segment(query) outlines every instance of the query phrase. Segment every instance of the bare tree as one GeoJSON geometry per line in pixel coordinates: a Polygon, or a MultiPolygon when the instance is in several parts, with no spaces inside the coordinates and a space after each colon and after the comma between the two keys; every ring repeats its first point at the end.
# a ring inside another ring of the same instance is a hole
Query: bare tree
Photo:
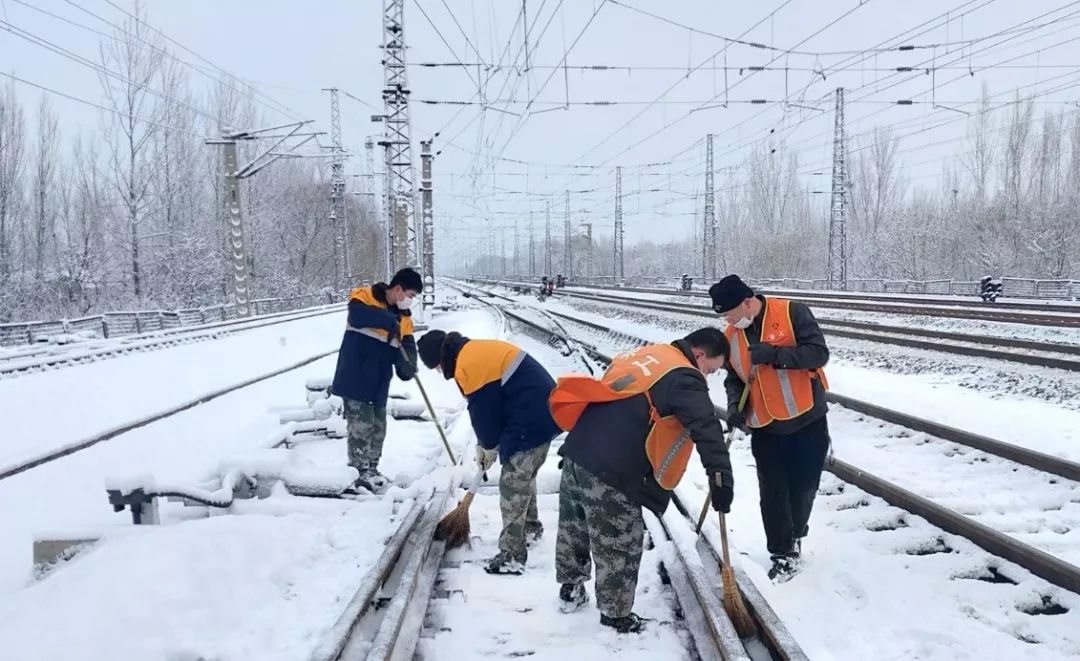
{"type": "Polygon", "coordinates": [[[59,202],[54,190],[59,146],[59,133],[57,117],[50,109],[47,97],[43,97],[40,103],[38,114],[36,162],[33,186],[32,218],[33,264],[34,277],[38,283],[45,283],[45,267],[51,245],[54,241],[56,206],[59,202]]]}
{"type": "Polygon", "coordinates": [[[973,197],[980,204],[985,201],[988,192],[989,178],[994,159],[994,147],[992,137],[992,123],[990,99],[988,89],[984,82],[982,96],[978,109],[968,124],[967,138],[968,148],[963,159],[965,167],[972,181],[974,188],[973,197]]]}
{"type": "Polygon", "coordinates": [[[14,256],[14,239],[19,208],[22,202],[22,190],[25,165],[25,128],[23,111],[16,97],[13,85],[9,84],[0,91],[0,280],[10,275],[13,270],[14,256]]]}

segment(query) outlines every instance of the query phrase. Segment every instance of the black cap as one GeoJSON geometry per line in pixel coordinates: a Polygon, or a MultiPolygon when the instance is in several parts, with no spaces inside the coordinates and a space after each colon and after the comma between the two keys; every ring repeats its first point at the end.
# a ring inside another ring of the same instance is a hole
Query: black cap
{"type": "Polygon", "coordinates": [[[420,292],[424,289],[420,274],[415,270],[411,268],[403,268],[395,274],[388,285],[388,287],[393,287],[399,285],[405,290],[420,292]]]}
{"type": "Polygon", "coordinates": [[[709,294],[712,300],[714,312],[725,313],[740,305],[745,299],[755,296],[753,290],[743,282],[739,276],[732,274],[725,277],[710,287],[709,294]]]}
{"type": "Polygon", "coordinates": [[[421,361],[427,368],[434,369],[440,364],[443,342],[447,333],[440,330],[430,330],[420,337],[417,343],[418,354],[421,361]]]}

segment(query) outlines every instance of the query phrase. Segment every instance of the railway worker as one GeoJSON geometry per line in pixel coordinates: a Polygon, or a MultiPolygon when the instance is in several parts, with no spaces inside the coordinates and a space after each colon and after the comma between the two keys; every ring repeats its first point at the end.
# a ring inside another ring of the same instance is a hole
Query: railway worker
{"type": "Polygon", "coordinates": [[[421,275],[411,268],[405,268],[395,274],[389,284],[381,283],[354,289],[349,296],[347,326],[342,340],[331,392],[342,397],[347,428],[348,463],[360,472],[355,485],[376,492],[385,489],[389,480],[378,471],[386,430],[386,408],[390,381],[394,370],[402,380],[410,380],[415,373],[416,350],[410,309],[413,299],[422,289],[421,275]],[[402,346],[409,358],[402,355],[402,346]]]}
{"type": "Polygon", "coordinates": [[[728,423],[750,433],[759,484],[761,514],[772,564],[768,576],[778,582],[789,580],[800,568],[802,539],[808,534],[808,523],[829,444],[825,392],[828,386],[823,369],[830,354],[821,330],[809,308],[804,304],[777,297],[759,296],[736,275],[728,275],[710,288],[713,309],[727,320],[726,336],[732,348],[725,381],[728,406],[728,423]]]}
{"type": "Polygon", "coordinates": [[[454,380],[467,400],[470,419],[477,439],[476,452],[478,467],[486,472],[498,457],[501,463],[499,486],[502,529],[498,543],[499,552],[486,563],[485,571],[490,574],[521,575],[526,567],[528,542],[539,540],[544,531],[537,510],[536,477],[547,456],[550,442],[560,431],[553,420],[546,400],[555,383],[545,368],[535,359],[518,346],[501,340],[471,339],[458,333],[433,330],[423,334],[418,343],[420,359],[429,369],[440,368],[445,378],[454,380]]]}
{"type": "Polygon", "coordinates": [[[560,584],[561,609],[566,613],[578,610],[589,600],[582,584],[591,577],[593,562],[596,568],[595,594],[603,625],[625,634],[643,631],[646,622],[632,611],[642,550],[644,526],[642,506],[662,515],[695,447],[708,476],[712,507],[728,513],[733,496],[733,476],[722,426],[709,395],[706,375],[723,369],[729,345],[720,329],[705,327],[669,344],[648,345],[616,357],[600,380],[578,375],[561,378],[549,401],[556,420],[569,433],[559,453],[563,457],[556,556],[556,579],[560,584]]]}

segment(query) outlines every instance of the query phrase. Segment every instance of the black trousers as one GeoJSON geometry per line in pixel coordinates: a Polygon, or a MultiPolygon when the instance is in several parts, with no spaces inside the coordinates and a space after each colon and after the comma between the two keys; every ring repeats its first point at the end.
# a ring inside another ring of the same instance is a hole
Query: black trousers
{"type": "Polygon", "coordinates": [[[765,429],[753,430],[751,444],[759,482],[760,504],[768,551],[774,556],[794,553],[794,542],[808,534],[808,523],[830,441],[826,417],[822,418],[790,434],[772,434],[765,429]]]}

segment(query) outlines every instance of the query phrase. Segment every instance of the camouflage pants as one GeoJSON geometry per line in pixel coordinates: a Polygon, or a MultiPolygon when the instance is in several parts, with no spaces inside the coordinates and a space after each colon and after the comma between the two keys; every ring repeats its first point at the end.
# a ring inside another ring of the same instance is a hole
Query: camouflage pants
{"type": "Polygon", "coordinates": [[[347,428],[348,463],[362,472],[367,469],[376,467],[381,457],[384,439],[386,434],[386,408],[377,406],[370,403],[343,398],[344,412],[347,428]]]}
{"type": "Polygon", "coordinates": [[[556,578],[560,584],[583,583],[591,577],[593,560],[596,566],[595,589],[597,604],[602,614],[611,617],[625,617],[632,612],[643,546],[644,522],[640,507],[618,490],[603,482],[583,468],[564,458],[559,503],[559,527],[556,545],[556,578]]]}
{"type": "Polygon", "coordinates": [[[498,545],[500,550],[524,564],[527,559],[527,546],[526,533],[531,530],[543,530],[538,517],[536,490],[536,476],[546,459],[550,443],[545,443],[535,448],[518,452],[510,456],[506,462],[502,464],[499,487],[500,495],[500,504],[503,526],[498,545]]]}

